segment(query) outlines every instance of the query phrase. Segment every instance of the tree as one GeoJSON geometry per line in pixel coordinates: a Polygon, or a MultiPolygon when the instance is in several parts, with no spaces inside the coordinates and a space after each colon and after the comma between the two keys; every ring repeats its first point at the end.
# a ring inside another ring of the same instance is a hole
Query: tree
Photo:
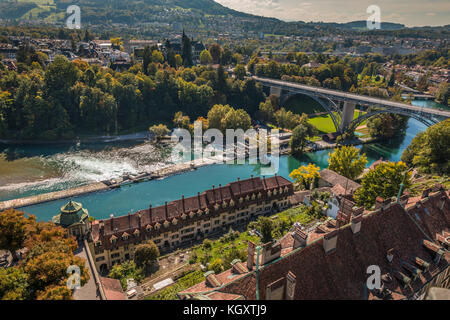
{"type": "Polygon", "coordinates": [[[265,102],[261,102],[259,106],[259,115],[262,121],[271,122],[274,120],[275,110],[271,100],[269,99],[268,98],[265,102]]]}
{"type": "Polygon", "coordinates": [[[302,166],[292,171],[289,176],[294,180],[296,184],[306,190],[308,190],[312,187],[318,183],[318,179],[320,178],[320,168],[311,163],[307,166],[302,166]]]}
{"type": "Polygon", "coordinates": [[[233,108],[228,105],[224,105],[216,104],[209,111],[207,116],[209,124],[209,128],[215,128],[221,130],[222,130],[222,119],[225,118],[226,114],[233,108]]]}
{"type": "Polygon", "coordinates": [[[185,34],[183,29],[182,42],[182,53],[183,65],[186,67],[191,67],[193,64],[192,51],[192,47],[191,40],[185,34]]]}
{"type": "Polygon", "coordinates": [[[397,196],[400,189],[400,185],[404,179],[404,189],[410,188],[411,184],[410,180],[411,172],[407,172],[407,165],[403,162],[385,162],[378,165],[375,169],[371,170],[363,176],[361,184],[363,186],[356,191],[354,197],[358,206],[363,206],[367,209],[371,209],[374,204],[377,197],[379,196],[386,199],[397,196]]]}
{"type": "Polygon", "coordinates": [[[176,112],[174,116],[173,123],[176,128],[182,128],[186,129],[189,128],[190,123],[190,119],[189,116],[183,114],[183,112],[179,111],[180,112],[176,112]]]}
{"type": "Polygon", "coordinates": [[[221,61],[222,49],[220,45],[216,43],[214,43],[214,44],[210,46],[209,51],[210,53],[214,64],[219,64],[221,61]]]}
{"type": "Polygon", "coordinates": [[[298,52],[296,55],[296,59],[297,65],[301,66],[308,63],[309,62],[309,58],[308,57],[305,53],[301,52],[298,52]]]}
{"type": "Polygon", "coordinates": [[[208,65],[212,63],[213,59],[209,51],[205,49],[205,50],[202,51],[200,55],[200,63],[203,65],[208,65]]]}
{"type": "Polygon", "coordinates": [[[381,114],[370,117],[367,122],[367,126],[369,133],[372,137],[390,138],[395,135],[404,134],[407,126],[408,117],[400,115],[394,114],[381,114]]]}
{"type": "Polygon", "coordinates": [[[234,68],[234,72],[236,79],[241,80],[243,80],[245,78],[246,74],[246,70],[244,65],[240,64],[239,64],[234,68]]]}
{"type": "Polygon", "coordinates": [[[148,45],[144,47],[143,56],[143,70],[144,74],[148,75],[148,67],[149,65],[152,61],[152,54],[150,46],[149,47],[148,45]]]}
{"type": "Polygon", "coordinates": [[[35,221],[35,217],[33,216],[26,218],[23,212],[11,209],[4,211],[0,212],[0,248],[5,249],[11,251],[13,255],[15,251],[24,247],[24,243],[27,238],[29,234],[29,228],[35,221]]]}
{"type": "Polygon", "coordinates": [[[409,166],[417,168],[423,172],[448,174],[450,171],[450,119],[447,119],[429,128],[424,132],[420,133],[413,139],[411,143],[403,152],[401,159],[409,166]]]}
{"type": "Polygon", "coordinates": [[[50,286],[44,290],[37,293],[37,300],[72,300],[72,292],[68,287],[63,285],[58,285],[60,286],[50,286]]]}
{"type": "Polygon", "coordinates": [[[114,265],[109,274],[110,279],[111,278],[120,280],[123,289],[125,290],[127,287],[127,279],[133,278],[137,283],[143,279],[144,275],[142,268],[137,267],[134,261],[127,261],[119,265],[119,264],[114,265]]]}
{"type": "Polygon", "coordinates": [[[16,267],[12,267],[8,268],[0,268],[0,300],[25,300],[29,298],[28,289],[29,286],[28,281],[28,275],[24,272],[22,268],[16,267]]]}
{"type": "Polygon", "coordinates": [[[176,68],[177,67],[177,63],[175,54],[174,50],[170,48],[167,53],[167,57],[166,58],[167,62],[172,68],[176,68]]]}
{"type": "Polygon", "coordinates": [[[292,136],[290,142],[291,153],[299,155],[303,153],[305,148],[308,141],[308,137],[311,137],[317,135],[317,129],[313,125],[308,122],[308,118],[306,114],[303,114],[298,121],[299,123],[292,132],[292,136]]]}
{"type": "Polygon", "coordinates": [[[161,63],[161,65],[164,61],[164,57],[163,54],[159,51],[158,50],[154,50],[152,53],[152,62],[157,63],[161,63]]]}
{"type": "Polygon", "coordinates": [[[261,240],[264,244],[272,241],[273,240],[273,236],[272,232],[274,227],[273,222],[270,218],[266,217],[262,217],[258,219],[259,231],[261,234],[261,240]]]}
{"type": "Polygon", "coordinates": [[[152,240],[150,242],[142,244],[137,245],[135,249],[135,254],[134,258],[135,262],[138,267],[147,267],[152,263],[158,259],[159,255],[159,251],[157,247],[152,240]]]}
{"type": "Polygon", "coordinates": [[[89,276],[87,269],[85,267],[85,260],[74,256],[72,252],[68,253],[56,252],[47,252],[32,258],[27,261],[24,267],[25,272],[29,275],[29,282],[34,290],[41,291],[47,287],[53,285],[65,285],[70,275],[67,272],[69,266],[76,265],[80,268],[81,275],[81,286],[88,282],[89,276]]]}
{"type": "Polygon", "coordinates": [[[236,109],[238,110],[231,109],[225,116],[221,121],[221,126],[223,133],[227,129],[235,129],[233,130],[241,129],[245,131],[250,128],[251,128],[251,119],[247,112],[246,111],[242,109],[236,109]]]}
{"type": "Polygon", "coordinates": [[[181,55],[180,54],[176,54],[175,57],[175,63],[177,68],[183,65],[183,59],[181,55]]]}
{"type": "Polygon", "coordinates": [[[444,82],[440,84],[440,85],[437,92],[436,101],[446,106],[449,106],[450,104],[450,85],[446,82],[444,82]]]}
{"type": "Polygon", "coordinates": [[[360,176],[364,170],[367,163],[367,158],[365,154],[360,155],[360,151],[356,147],[350,146],[344,146],[339,148],[335,149],[333,153],[329,153],[329,169],[334,171],[352,180],[353,180],[360,176]]]}
{"type": "Polygon", "coordinates": [[[154,125],[149,128],[149,131],[156,136],[157,140],[158,140],[167,135],[171,132],[170,131],[167,127],[166,125],[160,124],[158,125],[154,125]]]}

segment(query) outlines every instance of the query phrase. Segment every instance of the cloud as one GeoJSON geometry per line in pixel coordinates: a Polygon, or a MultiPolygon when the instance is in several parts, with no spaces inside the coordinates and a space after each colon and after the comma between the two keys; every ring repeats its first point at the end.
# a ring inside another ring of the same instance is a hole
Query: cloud
{"type": "Polygon", "coordinates": [[[381,9],[381,13],[382,21],[403,23],[409,26],[434,25],[441,25],[448,24],[448,18],[450,15],[450,1],[446,0],[376,0],[316,0],[312,1],[292,0],[215,0],[223,5],[236,10],[258,15],[273,17],[288,21],[313,21],[336,22],[347,22],[357,20],[365,20],[370,15],[366,13],[367,7],[373,4],[378,5],[381,9]],[[428,12],[431,6],[434,12],[428,12]]]}

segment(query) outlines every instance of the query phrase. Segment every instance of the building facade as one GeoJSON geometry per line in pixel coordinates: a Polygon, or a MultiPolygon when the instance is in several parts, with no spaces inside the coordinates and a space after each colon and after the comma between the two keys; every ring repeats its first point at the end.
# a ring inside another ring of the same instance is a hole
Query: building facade
{"type": "Polygon", "coordinates": [[[166,252],[201,240],[213,234],[223,233],[231,227],[244,225],[260,216],[285,209],[290,206],[289,198],[293,193],[293,186],[291,182],[281,176],[276,176],[269,178],[254,178],[236,181],[224,186],[215,187],[202,193],[198,192],[197,196],[186,198],[184,196],[180,199],[155,208],[150,205],[148,209],[124,216],[116,217],[112,216],[108,219],[92,222],[89,244],[97,269],[101,272],[105,272],[113,266],[134,258],[134,249],[136,245],[151,240],[156,244],[161,252],[166,252]]]}

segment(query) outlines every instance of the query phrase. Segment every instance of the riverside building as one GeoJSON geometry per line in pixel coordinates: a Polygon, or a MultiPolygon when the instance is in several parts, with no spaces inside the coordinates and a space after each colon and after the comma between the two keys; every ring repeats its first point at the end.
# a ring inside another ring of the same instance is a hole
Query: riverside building
{"type": "Polygon", "coordinates": [[[134,258],[134,249],[136,245],[151,240],[156,244],[161,252],[166,252],[201,240],[215,234],[223,233],[231,227],[235,227],[246,224],[259,216],[284,210],[290,206],[289,198],[294,192],[292,183],[280,175],[268,178],[253,177],[245,180],[238,180],[224,186],[218,186],[192,197],[183,198],[158,207],[149,207],[136,213],[118,217],[111,215],[109,219],[94,221],[91,225],[91,231],[89,241],[89,246],[95,261],[96,267],[100,272],[105,272],[113,266],[134,258]]]}

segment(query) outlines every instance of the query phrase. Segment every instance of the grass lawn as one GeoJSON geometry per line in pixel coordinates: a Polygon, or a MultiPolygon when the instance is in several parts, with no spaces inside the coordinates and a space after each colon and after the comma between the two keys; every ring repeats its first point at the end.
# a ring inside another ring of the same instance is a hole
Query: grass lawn
{"type": "MultiPolygon", "coordinates": [[[[336,132],[336,129],[333,122],[330,114],[326,114],[326,115],[319,116],[310,118],[309,121],[312,124],[318,129],[320,134],[324,134],[336,132]]],[[[359,110],[355,110],[354,115],[354,119],[358,118],[360,116],[360,112],[359,110]]],[[[366,124],[366,120],[360,124],[361,125],[362,125],[366,124]]]]}
{"type": "Polygon", "coordinates": [[[251,236],[247,231],[239,234],[239,236],[233,240],[225,240],[225,237],[210,242],[211,246],[207,248],[202,245],[197,246],[193,249],[193,253],[197,254],[197,261],[199,261],[203,264],[210,263],[215,260],[219,258],[221,259],[234,248],[241,252],[246,252],[248,245],[248,241],[251,241],[255,243],[259,243],[259,236],[251,236]]]}

